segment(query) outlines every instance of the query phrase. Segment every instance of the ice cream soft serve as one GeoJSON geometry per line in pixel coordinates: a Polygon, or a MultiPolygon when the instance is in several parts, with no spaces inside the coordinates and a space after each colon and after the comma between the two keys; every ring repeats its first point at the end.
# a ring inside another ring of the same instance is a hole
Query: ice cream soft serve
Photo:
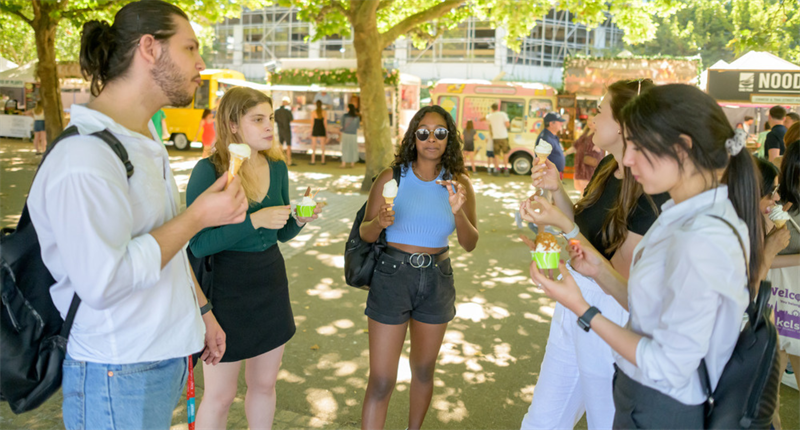
{"type": "Polygon", "coordinates": [[[787,212],[783,210],[783,206],[779,204],[775,204],[772,208],[769,214],[769,217],[778,228],[782,228],[791,218],[787,212]]]}
{"type": "Polygon", "coordinates": [[[393,178],[385,183],[382,194],[384,198],[392,199],[396,197],[398,190],[398,184],[393,178]]]}

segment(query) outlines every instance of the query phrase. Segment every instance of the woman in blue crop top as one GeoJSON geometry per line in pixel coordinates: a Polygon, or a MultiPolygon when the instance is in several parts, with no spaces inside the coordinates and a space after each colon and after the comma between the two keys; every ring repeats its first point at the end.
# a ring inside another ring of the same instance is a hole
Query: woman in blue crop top
{"type": "Polygon", "coordinates": [[[389,401],[396,381],[398,364],[407,331],[411,332],[411,370],[409,429],[420,429],[432,397],[435,364],[448,323],[455,317],[455,294],[453,274],[449,256],[448,238],[455,229],[459,243],[468,253],[475,249],[478,239],[475,195],[462,158],[460,135],[450,114],[439,106],[428,106],[417,112],[411,121],[394,162],[401,170],[399,186],[393,205],[386,203],[383,193],[385,184],[393,180],[393,169],[386,169],[378,176],[371,189],[364,219],[360,227],[361,238],[367,242],[376,242],[385,228],[388,246],[379,259],[371,284],[365,313],[369,318],[370,374],[362,412],[362,428],[375,429],[384,427],[389,401]]]}

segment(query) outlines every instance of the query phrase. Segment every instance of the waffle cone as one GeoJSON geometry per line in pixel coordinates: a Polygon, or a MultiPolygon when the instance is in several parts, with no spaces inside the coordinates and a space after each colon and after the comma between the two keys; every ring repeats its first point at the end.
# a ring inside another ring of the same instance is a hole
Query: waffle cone
{"type": "Polygon", "coordinates": [[[782,219],[781,220],[777,220],[773,221],[774,225],[779,229],[784,227],[787,221],[782,219]]]}
{"type": "Polygon", "coordinates": [[[229,167],[227,181],[228,186],[232,181],[236,174],[237,175],[244,161],[244,158],[237,157],[232,155],[229,163],[229,167]]]}
{"type": "Polygon", "coordinates": [[[385,204],[393,205],[394,197],[384,197],[385,201],[385,204]]]}

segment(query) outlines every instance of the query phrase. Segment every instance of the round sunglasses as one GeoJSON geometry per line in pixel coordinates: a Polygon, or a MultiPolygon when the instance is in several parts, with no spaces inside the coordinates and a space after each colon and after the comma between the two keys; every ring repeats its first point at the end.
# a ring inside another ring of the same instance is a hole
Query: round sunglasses
{"type": "MultiPolygon", "coordinates": [[[[447,128],[439,127],[434,130],[433,133],[434,137],[439,140],[446,140],[449,132],[447,128]]],[[[418,129],[415,133],[417,139],[421,141],[425,141],[429,139],[431,132],[427,129],[421,128],[423,129],[418,129]]]]}

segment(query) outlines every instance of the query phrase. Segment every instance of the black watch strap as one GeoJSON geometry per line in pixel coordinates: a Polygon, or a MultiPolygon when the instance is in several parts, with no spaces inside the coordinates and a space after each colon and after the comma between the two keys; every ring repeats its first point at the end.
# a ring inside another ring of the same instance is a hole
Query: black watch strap
{"type": "Polygon", "coordinates": [[[209,300],[205,305],[200,308],[200,310],[201,316],[205,314],[213,309],[213,306],[211,302],[209,300]]]}
{"type": "Polygon", "coordinates": [[[599,309],[593,306],[591,306],[583,315],[578,318],[577,323],[584,331],[588,332],[591,327],[590,322],[596,315],[601,313],[599,309]]]}

